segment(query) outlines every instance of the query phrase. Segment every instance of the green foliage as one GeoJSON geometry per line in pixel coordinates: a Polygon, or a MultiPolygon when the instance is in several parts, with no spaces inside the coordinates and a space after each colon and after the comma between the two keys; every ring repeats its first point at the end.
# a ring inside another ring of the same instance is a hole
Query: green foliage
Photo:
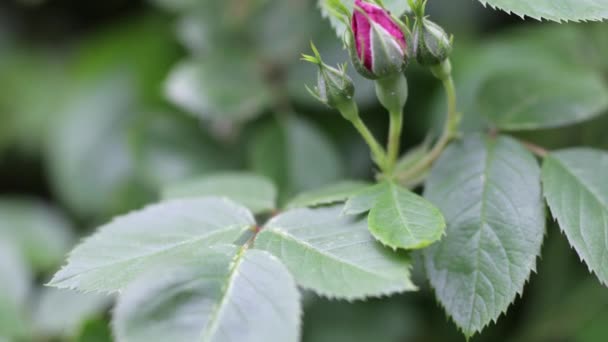
{"type": "Polygon", "coordinates": [[[381,243],[392,248],[417,249],[426,247],[440,239],[444,232],[446,224],[440,211],[425,199],[394,183],[389,183],[384,191],[376,200],[369,214],[368,222],[370,231],[381,243]]]}
{"type": "Polygon", "coordinates": [[[545,218],[540,185],[540,169],[534,157],[519,144],[510,138],[504,137],[491,138],[472,136],[449,147],[433,169],[425,190],[425,196],[442,210],[448,223],[445,238],[424,251],[424,260],[430,281],[440,302],[450,316],[468,337],[475,334],[506,311],[511,302],[523,291],[524,284],[534,270],[545,231],[545,218]]]}
{"type": "Polygon", "coordinates": [[[484,82],[479,96],[480,100],[479,107],[480,112],[487,116],[497,128],[505,130],[525,130],[550,128],[573,124],[590,119],[604,113],[608,108],[608,87],[603,79],[596,72],[584,70],[566,71],[562,69],[542,68],[544,69],[519,69],[507,70],[494,74],[484,82]]]}
{"type": "Polygon", "coordinates": [[[269,94],[263,82],[262,75],[256,73],[255,59],[240,53],[233,53],[229,52],[206,59],[204,63],[198,63],[191,61],[182,62],[172,72],[167,81],[166,90],[167,97],[175,104],[200,118],[208,119],[236,121],[250,119],[260,114],[269,101],[269,94]],[[232,74],[227,76],[226,71],[232,74]]]}
{"type": "Polygon", "coordinates": [[[0,241],[0,278],[3,282],[0,282],[0,340],[4,339],[23,338],[27,335],[25,316],[25,310],[27,298],[30,286],[31,276],[27,270],[26,264],[21,258],[19,253],[13,249],[11,245],[0,241]]]}
{"type": "Polygon", "coordinates": [[[42,202],[30,199],[16,199],[6,198],[0,200],[0,239],[15,246],[22,256],[36,271],[49,271],[60,265],[65,255],[73,243],[72,229],[65,216],[42,202]]]}
{"type": "Polygon", "coordinates": [[[349,217],[340,217],[341,208],[336,206],[326,208],[310,209],[295,209],[272,219],[264,228],[255,241],[255,247],[269,251],[280,259],[291,271],[299,285],[331,298],[359,299],[372,296],[376,297],[416,289],[409,278],[410,261],[406,255],[394,252],[380,245],[369,233],[365,219],[349,217]]]}
{"type": "Polygon", "coordinates": [[[380,182],[380,183],[367,187],[350,196],[343,209],[343,213],[347,215],[356,215],[368,212],[373,208],[379,197],[383,194],[388,192],[390,186],[389,182],[380,182]]]}
{"type": "Polygon", "coordinates": [[[307,207],[313,207],[343,202],[363,189],[369,186],[369,183],[358,181],[343,181],[317,189],[302,193],[297,196],[290,201],[287,206],[288,208],[307,207]]]}
{"type": "Polygon", "coordinates": [[[391,299],[360,301],[352,303],[346,302],[339,302],[322,299],[316,299],[307,310],[309,314],[304,317],[304,329],[303,342],[353,342],[386,341],[408,341],[414,338],[419,325],[415,316],[409,309],[407,304],[394,297],[391,299]]]}
{"type": "Polygon", "coordinates": [[[287,116],[285,120],[280,122],[273,122],[260,129],[253,138],[250,153],[251,168],[256,172],[272,179],[285,194],[289,195],[316,188],[332,183],[339,179],[343,172],[340,157],[330,140],[312,124],[294,116],[287,116]]]}
{"type": "MultiPolygon", "coordinates": [[[[461,341],[462,336],[445,317],[445,312],[468,338],[483,331],[475,341],[600,341],[606,336],[608,270],[605,265],[608,206],[606,135],[608,104],[608,31],[605,24],[529,24],[505,19],[469,0],[367,0],[389,9],[403,25],[411,61],[404,75],[411,89],[406,107],[388,114],[380,104],[406,94],[387,81],[378,99],[373,83],[347,68],[356,90],[348,99],[348,121],[307,94],[304,84],[313,84],[316,69],[298,58],[314,43],[316,58],[340,66],[349,58],[343,42],[355,0],[151,0],[147,6],[122,0],[106,4],[58,4],[48,1],[33,8],[18,2],[0,9],[0,192],[20,194],[0,199],[0,341],[260,341],[461,341]],[[422,60],[409,6],[432,17],[435,31],[454,33],[454,51],[442,65],[429,68],[416,62],[422,60]],[[84,237],[48,284],[62,289],[43,287],[77,239],[84,237]],[[544,236],[548,210],[554,218],[544,236]],[[152,3],[168,13],[151,10],[152,3]],[[46,201],[28,199],[34,194],[46,201]]],[[[608,16],[606,0],[480,0],[484,4],[523,16],[560,21],[590,21],[608,16]]]]}
{"type": "Polygon", "coordinates": [[[232,243],[246,230],[251,228],[256,222],[249,211],[227,200],[210,198],[174,200],[161,204],[150,206],[140,211],[125,215],[100,228],[99,232],[86,240],[71,253],[67,264],[51,280],[50,285],[60,288],[69,288],[84,291],[95,291],[114,292],[122,289],[139,276],[158,268],[166,263],[206,256],[205,247],[219,243],[232,243]]]}
{"type": "Polygon", "coordinates": [[[480,0],[480,3],[522,16],[527,16],[538,20],[547,19],[560,22],[565,21],[599,21],[608,18],[608,2],[605,0],[590,0],[582,3],[577,0],[563,0],[558,3],[552,0],[539,0],[535,1],[519,0],[480,0]]]}
{"type": "Polygon", "coordinates": [[[608,152],[589,149],[570,149],[551,153],[544,161],[542,174],[544,190],[544,194],[552,214],[581,258],[596,275],[603,284],[608,284],[608,270],[606,266],[606,251],[608,244],[606,237],[608,233],[608,188],[603,171],[608,168],[608,152]]]}
{"type": "Polygon", "coordinates": [[[277,191],[273,183],[264,177],[249,173],[225,173],[211,175],[198,179],[184,181],[168,186],[163,192],[163,198],[168,199],[212,196],[225,197],[238,203],[246,207],[255,214],[270,212],[276,209],[277,191]]]}
{"type": "Polygon", "coordinates": [[[300,310],[299,293],[294,282],[286,268],[272,256],[265,252],[254,250],[241,251],[233,247],[217,248],[213,256],[189,265],[173,265],[160,275],[155,273],[131,285],[120,296],[114,316],[114,324],[117,340],[122,341],[144,341],[155,340],[183,342],[196,340],[205,341],[224,341],[231,340],[296,342],[299,338],[299,320],[300,310]]]}
{"type": "Polygon", "coordinates": [[[37,305],[32,315],[33,322],[35,331],[38,336],[56,336],[54,337],[66,336],[75,337],[81,328],[82,323],[87,320],[95,317],[109,306],[110,298],[106,296],[97,294],[84,294],[73,291],[64,290],[60,290],[52,288],[41,288],[37,296],[37,305]]]}

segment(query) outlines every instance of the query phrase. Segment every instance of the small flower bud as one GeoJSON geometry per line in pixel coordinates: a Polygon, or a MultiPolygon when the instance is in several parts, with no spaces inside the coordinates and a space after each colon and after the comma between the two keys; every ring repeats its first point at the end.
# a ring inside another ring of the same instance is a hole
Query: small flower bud
{"type": "Polygon", "coordinates": [[[351,103],[353,99],[355,88],[352,80],[347,74],[344,66],[338,66],[338,68],[331,67],[323,62],[318,51],[314,45],[311,45],[315,56],[304,55],[303,59],[318,66],[318,76],[317,85],[313,89],[307,88],[310,93],[321,102],[332,108],[340,110],[351,103]]]}
{"type": "Polygon", "coordinates": [[[452,42],[444,30],[440,26],[424,17],[417,17],[413,33],[413,42],[414,54],[418,63],[424,66],[434,66],[442,63],[448,58],[452,50],[452,42]]]}
{"type": "Polygon", "coordinates": [[[389,12],[380,6],[361,0],[355,0],[355,9],[352,17],[349,47],[352,61],[357,71],[365,77],[371,79],[385,78],[402,72],[407,64],[408,52],[404,25],[391,16],[389,12]]]}

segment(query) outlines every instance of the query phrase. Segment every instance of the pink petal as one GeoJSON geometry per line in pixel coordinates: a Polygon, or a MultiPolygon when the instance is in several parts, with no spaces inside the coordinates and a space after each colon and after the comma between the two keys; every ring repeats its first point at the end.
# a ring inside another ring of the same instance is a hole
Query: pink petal
{"type": "Polygon", "coordinates": [[[360,0],[355,0],[355,6],[359,8],[366,13],[361,13],[359,9],[355,8],[352,21],[352,29],[354,33],[356,50],[359,57],[367,69],[371,71],[372,65],[371,36],[371,25],[369,19],[382,27],[392,36],[397,40],[405,52],[407,46],[406,39],[399,25],[394,22],[388,11],[374,4],[360,0]]]}

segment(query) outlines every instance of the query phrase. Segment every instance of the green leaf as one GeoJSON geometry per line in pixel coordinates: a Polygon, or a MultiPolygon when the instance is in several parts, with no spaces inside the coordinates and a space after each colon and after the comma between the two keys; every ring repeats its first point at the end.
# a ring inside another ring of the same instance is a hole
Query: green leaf
{"type": "Polygon", "coordinates": [[[595,71],[578,70],[574,71],[561,68],[546,68],[538,69],[517,68],[512,70],[505,70],[492,75],[482,86],[478,101],[480,112],[486,116],[499,128],[505,130],[522,130],[550,128],[572,124],[587,120],[604,113],[608,108],[608,89],[601,76],[595,71]]]}
{"type": "Polygon", "coordinates": [[[608,18],[608,1],[604,0],[587,0],[583,2],[579,0],[561,0],[558,2],[554,0],[537,0],[533,1],[525,0],[479,0],[482,4],[497,8],[509,13],[512,13],[522,17],[527,16],[538,20],[545,19],[559,22],[566,21],[599,21],[608,18]]]}
{"type": "MultiPolygon", "coordinates": [[[[479,132],[488,130],[487,116],[479,111],[478,94],[483,88],[484,81],[496,74],[502,73],[506,70],[520,70],[524,68],[531,70],[553,70],[557,69],[574,70],[579,70],[583,67],[599,72],[598,64],[607,59],[598,58],[599,53],[596,47],[602,44],[591,40],[591,35],[584,30],[584,26],[577,25],[544,24],[546,25],[516,25],[515,29],[507,30],[481,45],[476,45],[462,41],[456,44],[454,53],[451,57],[458,66],[454,71],[454,78],[458,95],[458,110],[464,113],[460,127],[462,132],[479,132]]],[[[446,110],[446,101],[443,89],[438,89],[433,112],[437,129],[441,127],[446,110]]]]}
{"type": "Polygon", "coordinates": [[[134,167],[133,157],[129,154],[128,125],[136,106],[136,94],[129,79],[124,75],[110,73],[103,79],[84,84],[73,92],[74,96],[65,105],[60,115],[56,117],[50,130],[46,153],[51,184],[62,202],[79,215],[88,216],[106,215],[124,209],[120,198],[126,183],[131,177],[134,167]]]}
{"type": "Polygon", "coordinates": [[[288,271],[276,258],[266,252],[254,250],[239,251],[235,248],[226,248],[210,259],[203,259],[188,266],[174,266],[163,272],[143,278],[127,288],[120,297],[114,315],[114,331],[118,341],[142,342],[147,341],[171,341],[180,342],[203,341],[207,342],[236,341],[276,341],[295,342],[299,340],[300,308],[299,294],[295,283],[288,271]]]}
{"type": "Polygon", "coordinates": [[[27,267],[19,252],[11,245],[0,239],[0,340],[6,337],[9,341],[13,338],[25,337],[27,333],[27,328],[25,318],[26,308],[32,277],[27,267]]]}
{"type": "Polygon", "coordinates": [[[0,200],[0,239],[12,243],[36,271],[47,271],[60,265],[72,244],[74,239],[71,226],[64,215],[40,201],[22,198],[5,198],[0,200]]]}
{"type": "Polygon", "coordinates": [[[392,248],[413,249],[423,248],[439,240],[444,233],[446,225],[444,218],[440,211],[425,199],[414,193],[394,183],[389,183],[385,193],[379,196],[370,212],[368,217],[369,229],[373,236],[383,244],[392,248]]]}
{"type": "Polygon", "coordinates": [[[38,336],[71,337],[76,336],[79,330],[86,320],[102,315],[109,306],[111,298],[98,294],[84,294],[73,291],[56,289],[47,287],[40,289],[38,294],[37,303],[33,315],[33,321],[34,329],[38,336]]]}
{"type": "Polygon", "coordinates": [[[355,194],[349,198],[344,207],[343,212],[346,215],[357,215],[365,213],[371,210],[380,196],[388,191],[389,186],[389,182],[382,182],[363,189],[355,194]]]}
{"type": "Polygon", "coordinates": [[[539,254],[545,230],[545,216],[540,184],[540,169],[533,155],[511,138],[503,137],[492,138],[475,135],[451,145],[433,168],[424,195],[440,208],[448,223],[445,238],[424,251],[425,267],[437,298],[457,325],[467,336],[471,336],[499,317],[523,290],[524,284],[536,266],[536,258],[539,254]]]}
{"type": "Polygon", "coordinates": [[[171,73],[165,85],[165,94],[170,101],[198,118],[220,120],[245,121],[258,116],[270,101],[270,94],[265,84],[254,57],[244,54],[240,51],[222,51],[222,53],[210,56],[201,61],[187,60],[177,65],[171,73]]]}
{"type": "Polygon", "coordinates": [[[256,214],[272,211],[276,209],[277,190],[272,182],[265,177],[250,173],[240,172],[223,172],[196,179],[184,181],[166,187],[163,193],[163,198],[168,199],[177,198],[200,197],[210,196],[225,197],[238,203],[246,207],[256,214]]]}
{"type": "Polygon", "coordinates": [[[552,214],[576,251],[604,285],[608,285],[608,256],[606,252],[608,247],[608,186],[605,175],[608,168],[608,153],[597,150],[579,148],[560,151],[550,154],[544,161],[542,175],[544,190],[544,194],[552,214]]]}
{"type": "Polygon", "coordinates": [[[164,264],[180,260],[198,258],[205,254],[205,247],[219,243],[232,243],[246,230],[255,225],[254,218],[248,210],[228,200],[213,198],[174,200],[153,205],[136,212],[120,217],[100,228],[98,232],[74,249],[70,255],[67,265],[58,272],[51,281],[49,285],[61,288],[78,289],[84,291],[104,291],[111,292],[120,290],[138,276],[164,264]]]}
{"type": "Polygon", "coordinates": [[[309,122],[290,114],[282,123],[273,122],[260,130],[253,138],[251,152],[251,167],[255,172],[268,177],[272,179],[282,191],[283,196],[317,188],[336,181],[340,179],[343,172],[340,156],[331,141],[315,126],[309,122]]]}
{"type": "Polygon", "coordinates": [[[311,289],[324,296],[351,299],[380,296],[400,292],[416,290],[410,279],[410,261],[406,255],[394,252],[378,243],[369,233],[365,218],[341,216],[341,205],[314,209],[296,209],[285,213],[269,221],[255,241],[255,248],[266,250],[277,256],[291,271],[299,285],[311,289]]]}
{"type": "MultiPolygon", "coordinates": [[[[352,14],[354,7],[354,0],[319,0],[319,6],[321,9],[323,16],[329,18],[330,21],[336,32],[339,37],[343,37],[347,27],[340,15],[342,11],[337,7],[342,4],[352,14]]],[[[394,15],[398,17],[407,11],[409,11],[409,7],[406,0],[384,0],[383,2],[386,8],[394,15]]],[[[350,18],[346,18],[346,20],[350,20],[350,18]]]]}
{"type": "Polygon", "coordinates": [[[320,188],[302,193],[297,196],[288,203],[287,208],[308,207],[312,207],[337,203],[346,201],[351,196],[368,187],[369,183],[358,181],[349,181],[347,180],[320,188]]]}

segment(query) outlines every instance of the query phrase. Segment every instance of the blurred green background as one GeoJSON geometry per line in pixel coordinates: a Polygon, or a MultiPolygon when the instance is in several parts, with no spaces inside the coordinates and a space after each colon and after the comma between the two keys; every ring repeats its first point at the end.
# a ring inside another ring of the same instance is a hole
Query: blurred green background
{"type": "MultiPolygon", "coordinates": [[[[365,145],[347,123],[307,94],[303,85],[315,83],[315,68],[298,60],[313,39],[328,62],[336,63],[348,60],[341,43],[312,0],[117,0],[95,1],[57,0],[1,0],[0,5],[0,341],[112,341],[108,325],[112,298],[97,294],[81,294],[42,287],[76,242],[113,216],[155,201],[162,186],[196,176],[228,170],[250,170],[273,178],[280,188],[283,201],[299,192],[346,178],[372,178],[373,168],[365,145]]],[[[462,130],[475,131],[489,127],[478,106],[478,94],[487,78],[515,67],[552,68],[570,72],[591,71],[608,83],[608,24],[555,24],[530,21],[500,13],[471,0],[429,0],[429,15],[455,36],[454,68],[460,109],[465,115],[462,130]]],[[[608,291],[591,276],[555,225],[549,225],[541,259],[523,294],[500,320],[473,341],[608,341],[608,291]]],[[[333,301],[306,294],[303,339],[310,342],[459,341],[465,340],[436,302],[421,267],[416,265],[414,278],[421,292],[355,303],[333,301]]],[[[414,147],[435,129],[444,107],[440,86],[429,73],[413,64],[408,70],[410,97],[406,110],[404,145],[414,147]]],[[[608,150],[608,118],[604,116],[572,127],[519,134],[547,148],[587,145],[608,150]]],[[[376,102],[372,84],[354,76],[363,117],[380,139],[384,139],[388,118],[376,102]]],[[[570,82],[566,76],[556,82],[570,82]]]]}

